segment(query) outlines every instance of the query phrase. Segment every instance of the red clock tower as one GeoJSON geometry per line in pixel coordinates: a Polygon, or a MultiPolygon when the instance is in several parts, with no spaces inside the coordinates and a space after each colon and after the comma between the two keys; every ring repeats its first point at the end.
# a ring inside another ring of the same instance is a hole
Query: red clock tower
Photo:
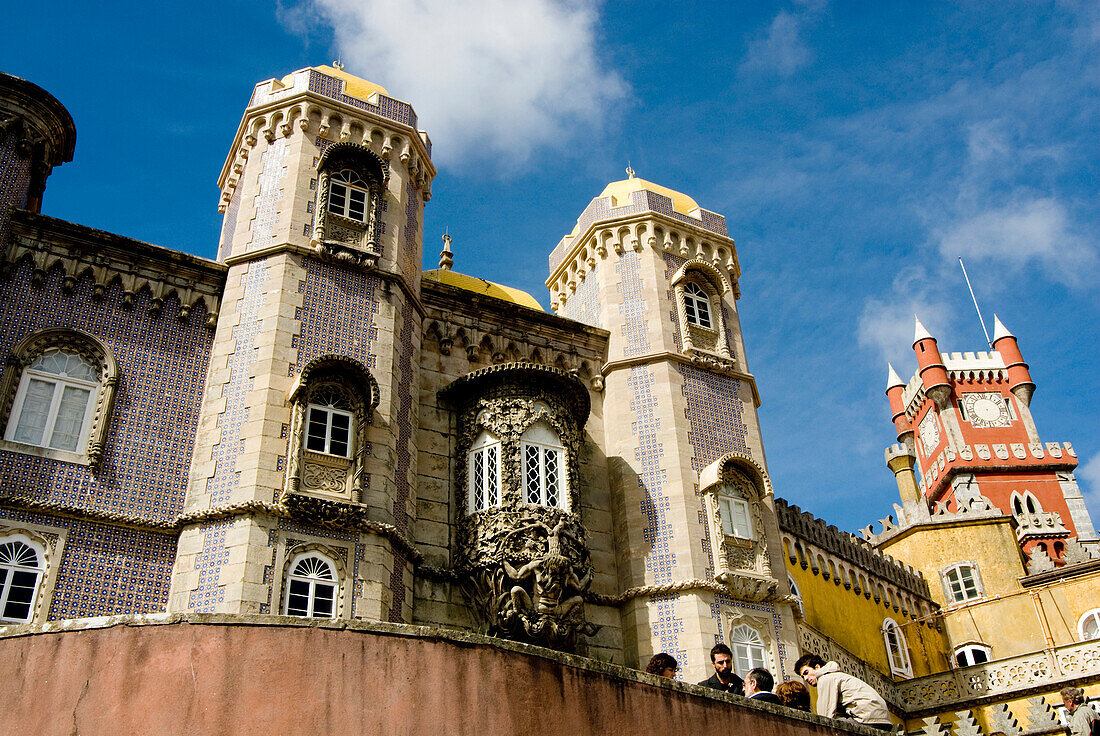
{"type": "Polygon", "coordinates": [[[996,317],[992,352],[941,354],[936,340],[917,319],[913,348],[919,365],[916,373],[905,385],[891,366],[887,392],[902,452],[888,453],[888,461],[898,477],[904,502],[920,497],[934,510],[954,511],[987,502],[1015,517],[1022,551],[1030,555],[1037,546],[1058,565],[1062,564],[1067,542],[1074,538],[1088,549],[1097,547],[1097,535],[1073,473],[1079,462],[1070,443],[1042,442],[1029,409],[1035,386],[1015,338],[996,317]],[[903,472],[914,459],[915,488],[903,472]]]}

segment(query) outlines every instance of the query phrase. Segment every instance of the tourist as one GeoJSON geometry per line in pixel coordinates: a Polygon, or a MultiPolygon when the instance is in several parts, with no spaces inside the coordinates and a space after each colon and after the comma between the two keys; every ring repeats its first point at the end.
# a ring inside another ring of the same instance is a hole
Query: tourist
{"type": "Polygon", "coordinates": [[[818,655],[808,654],[799,658],[795,664],[795,670],[805,681],[807,685],[818,688],[816,711],[819,715],[857,722],[880,730],[889,731],[893,729],[885,701],[870,685],[851,675],[840,672],[838,664],[832,661],[826,663],[818,655]]]}
{"type": "Polygon", "coordinates": [[[774,679],[770,672],[762,668],[754,668],[747,673],[744,682],[744,694],[751,699],[774,704],[782,704],[778,697],[771,691],[774,685],[774,679]]]}
{"type": "Polygon", "coordinates": [[[674,678],[679,668],[677,662],[671,655],[662,652],[653,656],[646,667],[646,672],[652,674],[668,678],[674,678]]]}
{"type": "Polygon", "coordinates": [[[732,652],[728,646],[722,643],[718,643],[710,650],[710,656],[715,673],[705,680],[698,683],[699,685],[737,695],[743,695],[743,680],[732,671],[732,652]]]}
{"type": "Polygon", "coordinates": [[[1068,686],[1059,691],[1067,712],[1071,716],[1070,723],[1070,736],[1100,736],[1100,717],[1092,706],[1086,703],[1083,689],[1068,686]]]}
{"type": "Polygon", "coordinates": [[[810,712],[811,708],[811,701],[809,692],[804,684],[796,680],[782,682],[774,691],[782,704],[790,708],[806,712],[810,712]]]}

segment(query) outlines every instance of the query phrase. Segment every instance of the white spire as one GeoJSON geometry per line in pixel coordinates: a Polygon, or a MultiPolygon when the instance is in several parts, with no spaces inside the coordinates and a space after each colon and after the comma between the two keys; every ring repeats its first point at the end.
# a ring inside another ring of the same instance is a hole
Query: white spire
{"type": "Polygon", "coordinates": [[[993,343],[995,343],[1002,338],[1007,337],[1015,337],[1003,324],[995,313],[994,318],[995,322],[993,343]]]}
{"type": "Polygon", "coordinates": [[[887,391],[896,386],[900,386],[904,387],[905,383],[901,379],[891,364],[887,364],[889,369],[887,391]]]}
{"type": "Polygon", "coordinates": [[[932,336],[921,323],[918,316],[914,315],[915,319],[915,331],[914,344],[924,339],[932,338],[932,336]]]}

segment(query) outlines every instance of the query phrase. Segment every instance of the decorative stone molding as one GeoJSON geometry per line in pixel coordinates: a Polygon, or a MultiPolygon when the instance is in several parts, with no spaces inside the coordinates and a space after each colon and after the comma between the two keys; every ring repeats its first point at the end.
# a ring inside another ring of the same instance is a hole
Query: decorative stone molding
{"type": "Polygon", "coordinates": [[[467,456],[477,436],[486,431],[500,443],[500,503],[462,516],[458,526],[458,564],[463,590],[484,627],[493,635],[538,643],[552,648],[572,650],[578,637],[595,634],[596,628],[584,620],[583,600],[593,574],[580,517],[568,511],[577,508],[578,465],[583,441],[582,429],[589,413],[589,393],[576,377],[559,370],[533,364],[513,363],[483,369],[459,378],[440,392],[440,397],[458,408],[458,428],[455,488],[463,495],[453,505],[466,510],[467,456]],[[537,423],[545,424],[557,435],[564,450],[566,468],[562,508],[525,503],[521,440],[525,432],[537,423]]]}
{"type": "Polygon", "coordinates": [[[0,261],[0,277],[6,278],[25,264],[32,269],[31,286],[42,287],[51,271],[61,270],[61,292],[66,296],[74,294],[76,285],[83,279],[92,279],[92,300],[102,300],[116,283],[120,292],[119,308],[132,309],[138,295],[147,294],[146,307],[154,317],[160,316],[166,303],[172,299],[177,303],[175,318],[187,322],[195,313],[204,318],[206,328],[216,327],[221,296],[224,289],[227,267],[216,262],[26,211],[12,211],[11,237],[0,261]]]}
{"type": "Polygon", "coordinates": [[[382,202],[389,177],[389,166],[367,146],[341,141],[326,148],[318,160],[318,183],[316,191],[314,227],[310,245],[322,259],[367,270],[373,269],[381,255],[379,242],[382,202]],[[328,204],[333,175],[343,170],[351,170],[368,184],[366,209],[367,221],[361,222],[330,212],[328,204]]]}
{"type": "MultiPolygon", "coordinates": [[[[77,353],[99,369],[99,383],[86,444],[80,454],[94,470],[98,470],[105,450],[106,436],[119,382],[119,368],[113,353],[107,345],[88,333],[74,328],[47,328],[27,336],[14,346],[6,361],[8,367],[0,383],[0,428],[6,427],[11,416],[16,392],[26,367],[46,351],[57,349],[77,353]]],[[[51,456],[59,452],[49,448],[25,446],[27,450],[34,450],[36,454],[51,456]]],[[[21,444],[5,441],[5,448],[21,451],[21,444]]],[[[62,453],[62,459],[68,459],[72,453],[62,453]]]]}
{"type": "Polygon", "coordinates": [[[1054,689],[1068,682],[1100,676],[1100,640],[1092,640],[1009,658],[1001,659],[897,683],[896,688],[900,704],[912,715],[943,711],[961,704],[983,699],[1009,700],[1022,698],[1030,694],[1054,689]]]}
{"type": "Polygon", "coordinates": [[[314,492],[336,495],[355,504],[360,501],[365,482],[365,463],[369,448],[367,432],[373,411],[380,401],[379,387],[369,370],[358,361],[348,356],[328,354],[312,359],[300,372],[290,390],[287,401],[292,410],[289,434],[287,471],[283,497],[301,492],[314,492]],[[354,418],[351,435],[351,455],[347,459],[308,452],[305,446],[306,420],[307,409],[314,396],[329,391],[335,392],[346,401],[354,418]]]}
{"type": "Polygon", "coordinates": [[[1060,538],[1069,537],[1070,533],[1064,525],[1058,512],[1040,512],[1038,513],[1024,513],[1015,516],[1018,524],[1017,531],[1018,541],[1029,537],[1060,538]]]}

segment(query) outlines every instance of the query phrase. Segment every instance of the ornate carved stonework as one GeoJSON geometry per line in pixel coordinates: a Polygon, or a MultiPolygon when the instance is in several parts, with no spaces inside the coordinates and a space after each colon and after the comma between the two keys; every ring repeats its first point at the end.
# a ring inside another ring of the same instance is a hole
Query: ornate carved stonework
{"type": "Polygon", "coordinates": [[[462,570],[463,589],[489,634],[538,644],[556,649],[573,650],[578,635],[593,635],[599,628],[584,619],[583,597],[590,584],[593,572],[585,542],[586,532],[574,515],[554,509],[527,505],[518,509],[492,509],[467,518],[461,528],[462,570]]]}
{"type": "MultiPolygon", "coordinates": [[[[590,636],[599,628],[585,621],[583,600],[593,574],[586,542],[586,532],[578,516],[570,511],[578,507],[578,463],[583,443],[582,428],[590,408],[587,390],[578,378],[558,369],[532,364],[510,363],[474,372],[455,381],[440,395],[457,406],[459,426],[455,486],[464,497],[467,491],[467,455],[477,436],[486,431],[500,444],[500,501],[466,516],[459,523],[457,566],[462,588],[488,634],[573,651],[579,636],[590,636]],[[558,505],[541,505],[525,502],[521,438],[537,423],[555,433],[565,453],[564,488],[558,505]]],[[[457,506],[471,508],[464,498],[457,506]]]]}

